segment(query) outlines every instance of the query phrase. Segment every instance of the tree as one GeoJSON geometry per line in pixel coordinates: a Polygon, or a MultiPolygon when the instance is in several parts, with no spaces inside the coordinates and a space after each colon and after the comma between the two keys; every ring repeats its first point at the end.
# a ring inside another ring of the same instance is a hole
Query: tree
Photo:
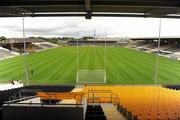
{"type": "Polygon", "coordinates": [[[7,38],[3,36],[0,37],[0,41],[1,43],[6,40],[7,40],[7,38]]]}
{"type": "Polygon", "coordinates": [[[83,40],[94,39],[94,37],[89,36],[85,36],[81,38],[83,40]]]}

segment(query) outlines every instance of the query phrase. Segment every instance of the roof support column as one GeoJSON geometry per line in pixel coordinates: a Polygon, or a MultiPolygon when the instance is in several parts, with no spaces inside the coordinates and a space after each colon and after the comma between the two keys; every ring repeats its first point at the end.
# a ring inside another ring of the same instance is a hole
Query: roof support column
{"type": "Polygon", "coordinates": [[[85,6],[87,14],[86,14],[85,18],[87,19],[91,19],[92,15],[91,8],[91,0],[85,0],[85,6]]]}

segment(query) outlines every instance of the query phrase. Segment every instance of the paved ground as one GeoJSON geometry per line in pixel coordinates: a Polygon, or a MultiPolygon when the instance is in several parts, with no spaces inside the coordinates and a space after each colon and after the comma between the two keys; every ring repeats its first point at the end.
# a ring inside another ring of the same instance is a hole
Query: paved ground
{"type": "Polygon", "coordinates": [[[126,120],[126,119],[123,115],[119,113],[114,105],[110,104],[106,103],[108,104],[104,103],[106,104],[102,104],[102,107],[105,114],[107,118],[107,120],[126,120]]]}

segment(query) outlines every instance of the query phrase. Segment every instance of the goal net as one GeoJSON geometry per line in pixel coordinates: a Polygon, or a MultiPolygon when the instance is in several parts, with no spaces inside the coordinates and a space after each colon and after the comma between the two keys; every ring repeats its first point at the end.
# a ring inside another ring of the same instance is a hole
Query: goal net
{"type": "Polygon", "coordinates": [[[99,83],[103,83],[101,84],[106,83],[106,71],[104,70],[78,70],[77,73],[76,79],[76,83],[81,84],[88,84],[99,83]]]}

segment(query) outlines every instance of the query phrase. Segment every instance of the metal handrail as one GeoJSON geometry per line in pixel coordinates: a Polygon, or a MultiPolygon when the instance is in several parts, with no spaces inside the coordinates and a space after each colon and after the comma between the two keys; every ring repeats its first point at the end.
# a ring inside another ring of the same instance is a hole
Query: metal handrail
{"type": "Polygon", "coordinates": [[[90,103],[89,100],[92,99],[93,100],[93,104],[95,99],[99,101],[99,104],[101,104],[101,102],[100,98],[94,98],[96,99],[92,98],[88,98],[87,101],[89,103],[90,103]]]}
{"type": "MultiPolygon", "coordinates": [[[[98,98],[98,103],[102,103],[103,101],[100,100],[103,99],[107,99],[108,103],[114,103],[112,104],[116,105],[120,103],[120,100],[117,94],[114,93],[110,90],[89,90],[89,91],[82,93],[84,94],[78,95],[74,94],[74,97],[72,98],[77,99],[81,101],[80,103],[82,102],[83,98],[92,99],[90,100],[94,99],[94,104],[97,100],[98,98]],[[104,97],[103,94],[103,93],[105,93],[104,97]]],[[[58,99],[58,96],[55,94],[51,94],[53,93],[49,94],[47,95],[49,95],[48,98],[50,101],[52,98],[57,99],[58,99]]],[[[41,98],[45,98],[46,97],[40,96],[41,98]]],[[[46,98],[47,100],[47,97],[46,98]]]]}
{"type": "MultiPolygon", "coordinates": [[[[49,105],[41,103],[11,103],[12,104],[15,105],[39,105],[43,107],[44,106],[52,106],[48,104],[49,105]]],[[[55,105],[51,105],[54,106],[74,106],[79,107],[83,105],[84,104],[62,104],[58,103],[55,105]]],[[[4,103],[4,105],[10,105],[10,104],[10,103],[4,103]]]]}
{"type": "MultiPolygon", "coordinates": [[[[87,95],[87,98],[89,98],[89,95],[91,92],[93,97],[90,97],[95,99],[97,98],[99,99],[102,98],[110,98],[110,102],[116,105],[119,104],[120,104],[120,100],[117,94],[114,93],[110,90],[89,90],[88,92],[83,95],[87,95]],[[98,93],[96,94],[101,93],[109,93],[110,95],[110,97],[106,97],[102,96],[104,97],[100,96],[94,96],[94,94],[98,93]]],[[[102,102],[101,100],[100,102],[102,102]]]]}
{"type": "Polygon", "coordinates": [[[9,102],[10,101],[14,100],[14,96],[10,96],[9,98],[9,102]],[[11,100],[11,98],[12,98],[12,99],[11,100]]]}
{"type": "MultiPolygon", "coordinates": [[[[37,97],[35,96],[29,96],[31,97],[26,97],[18,99],[15,99],[4,102],[4,104],[9,104],[19,102],[23,100],[26,100],[37,97]]],[[[13,97],[12,95],[11,97],[13,97]]]]}
{"type": "Polygon", "coordinates": [[[10,102],[12,97],[12,100],[16,100],[17,99],[17,95],[19,95],[20,96],[19,99],[21,99],[21,95],[20,94],[22,93],[20,92],[16,92],[15,94],[10,96],[9,99],[10,102]]]}

